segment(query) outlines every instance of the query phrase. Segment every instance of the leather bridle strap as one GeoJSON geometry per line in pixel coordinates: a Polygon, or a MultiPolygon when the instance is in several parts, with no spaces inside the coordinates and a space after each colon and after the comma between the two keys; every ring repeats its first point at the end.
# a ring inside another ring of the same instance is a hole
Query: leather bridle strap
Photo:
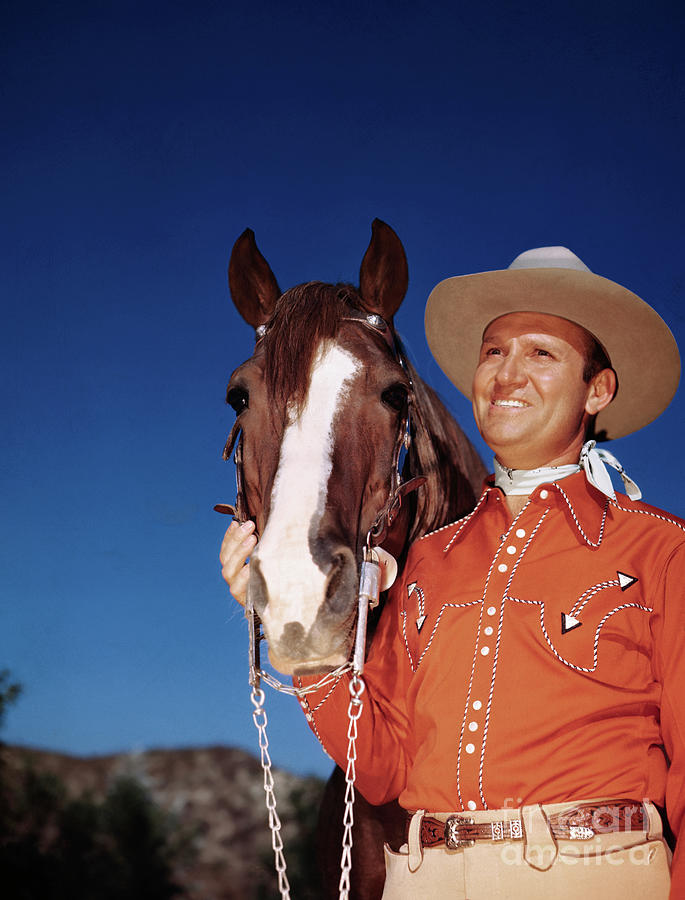
{"type": "Polygon", "coordinates": [[[400,509],[403,497],[415,490],[426,482],[426,476],[417,476],[403,483],[400,465],[400,456],[403,445],[408,452],[411,444],[411,415],[413,392],[413,384],[407,363],[400,350],[391,327],[380,315],[359,310],[351,309],[344,320],[360,323],[382,337],[394,357],[406,374],[409,385],[409,391],[407,410],[395,446],[391,468],[391,484],[388,498],[385,505],[379,512],[367,535],[366,542],[367,550],[382,543],[400,509]]]}
{"type": "Polygon", "coordinates": [[[367,535],[366,542],[367,549],[382,544],[400,509],[402,501],[405,496],[424,484],[427,480],[425,476],[416,476],[403,483],[400,462],[400,456],[403,445],[408,451],[411,445],[411,412],[412,394],[408,398],[407,411],[400,429],[394,450],[391,468],[391,481],[389,494],[385,504],[378,513],[367,535]]]}
{"type": "Polygon", "coordinates": [[[388,324],[380,315],[366,312],[352,308],[346,316],[342,317],[342,321],[352,321],[362,324],[383,338],[383,339],[390,349],[392,354],[405,369],[404,363],[398,350],[397,344],[392,330],[388,324]]]}
{"type": "Polygon", "coordinates": [[[222,455],[224,460],[229,460],[235,445],[234,459],[236,475],[236,498],[235,505],[219,503],[214,506],[214,510],[220,513],[231,515],[239,524],[247,520],[248,514],[244,496],[242,458],[242,429],[237,420],[233,426],[222,455]]]}

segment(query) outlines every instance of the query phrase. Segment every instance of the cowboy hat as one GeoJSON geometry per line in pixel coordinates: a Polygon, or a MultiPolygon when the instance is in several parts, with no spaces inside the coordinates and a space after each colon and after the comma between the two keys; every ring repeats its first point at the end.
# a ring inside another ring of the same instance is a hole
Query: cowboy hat
{"type": "Polygon", "coordinates": [[[626,288],[594,273],[571,251],[563,247],[545,247],[527,251],[519,255],[507,269],[453,277],[441,281],[432,291],[427,301],[425,323],[427,340],[434,358],[450,380],[469,400],[483,334],[490,322],[507,313],[527,311],[557,315],[582,326],[596,338],[605,350],[618,377],[619,389],[613,401],[598,414],[595,429],[598,439],[606,440],[620,437],[638,430],[660,415],[672,399],[679,381],[680,361],[677,345],[667,325],[649,305],[626,288]]]}

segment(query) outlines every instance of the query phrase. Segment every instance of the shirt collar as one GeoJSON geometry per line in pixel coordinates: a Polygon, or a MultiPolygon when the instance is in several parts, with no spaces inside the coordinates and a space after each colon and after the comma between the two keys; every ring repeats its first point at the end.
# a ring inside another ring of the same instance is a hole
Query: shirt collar
{"type": "Polygon", "coordinates": [[[504,494],[529,495],[528,507],[531,503],[549,508],[558,505],[587,545],[597,547],[601,542],[610,501],[618,504],[607,466],[617,471],[631,500],[639,500],[642,496],[639,487],[627,474],[618,460],[607,450],[596,447],[596,442],[592,440],[584,443],[578,465],[542,468],[533,470],[509,470],[496,463],[496,473],[485,480],[483,493],[474,510],[456,524],[456,529],[448,525],[450,536],[445,552],[485,509],[494,494],[501,500],[504,494]]]}
{"type": "MultiPolygon", "coordinates": [[[[561,511],[567,524],[577,536],[580,542],[593,547],[599,546],[603,536],[605,522],[610,501],[608,497],[589,483],[584,472],[581,471],[563,478],[557,482],[549,482],[539,485],[531,494],[526,508],[553,509],[561,511]]],[[[445,551],[449,550],[457,540],[467,534],[472,526],[496,500],[497,495],[504,501],[504,493],[494,485],[494,475],[490,475],[484,481],[482,494],[474,510],[465,517],[446,530],[445,551]]]]}

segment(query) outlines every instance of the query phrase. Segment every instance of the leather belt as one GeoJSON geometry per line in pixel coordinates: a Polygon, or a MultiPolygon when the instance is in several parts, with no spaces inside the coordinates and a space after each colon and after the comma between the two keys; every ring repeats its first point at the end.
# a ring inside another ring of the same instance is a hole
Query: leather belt
{"type": "MultiPolygon", "coordinates": [[[[649,831],[649,816],[641,802],[622,799],[614,801],[605,801],[600,804],[581,804],[548,816],[550,830],[555,838],[569,840],[589,840],[598,835],[612,832],[649,831]]],[[[459,849],[473,845],[477,841],[523,840],[525,833],[521,818],[487,822],[476,822],[473,816],[454,814],[447,817],[445,821],[428,816],[423,816],[420,832],[420,840],[423,847],[445,846],[449,849],[459,849]]]]}

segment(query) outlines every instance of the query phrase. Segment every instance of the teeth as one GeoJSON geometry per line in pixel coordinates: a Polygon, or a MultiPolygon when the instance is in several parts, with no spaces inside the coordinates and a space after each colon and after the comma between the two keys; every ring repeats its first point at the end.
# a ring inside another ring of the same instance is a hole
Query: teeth
{"type": "Polygon", "coordinates": [[[509,407],[522,408],[529,405],[523,401],[513,400],[500,400],[498,401],[494,401],[495,406],[505,407],[509,407]]]}

